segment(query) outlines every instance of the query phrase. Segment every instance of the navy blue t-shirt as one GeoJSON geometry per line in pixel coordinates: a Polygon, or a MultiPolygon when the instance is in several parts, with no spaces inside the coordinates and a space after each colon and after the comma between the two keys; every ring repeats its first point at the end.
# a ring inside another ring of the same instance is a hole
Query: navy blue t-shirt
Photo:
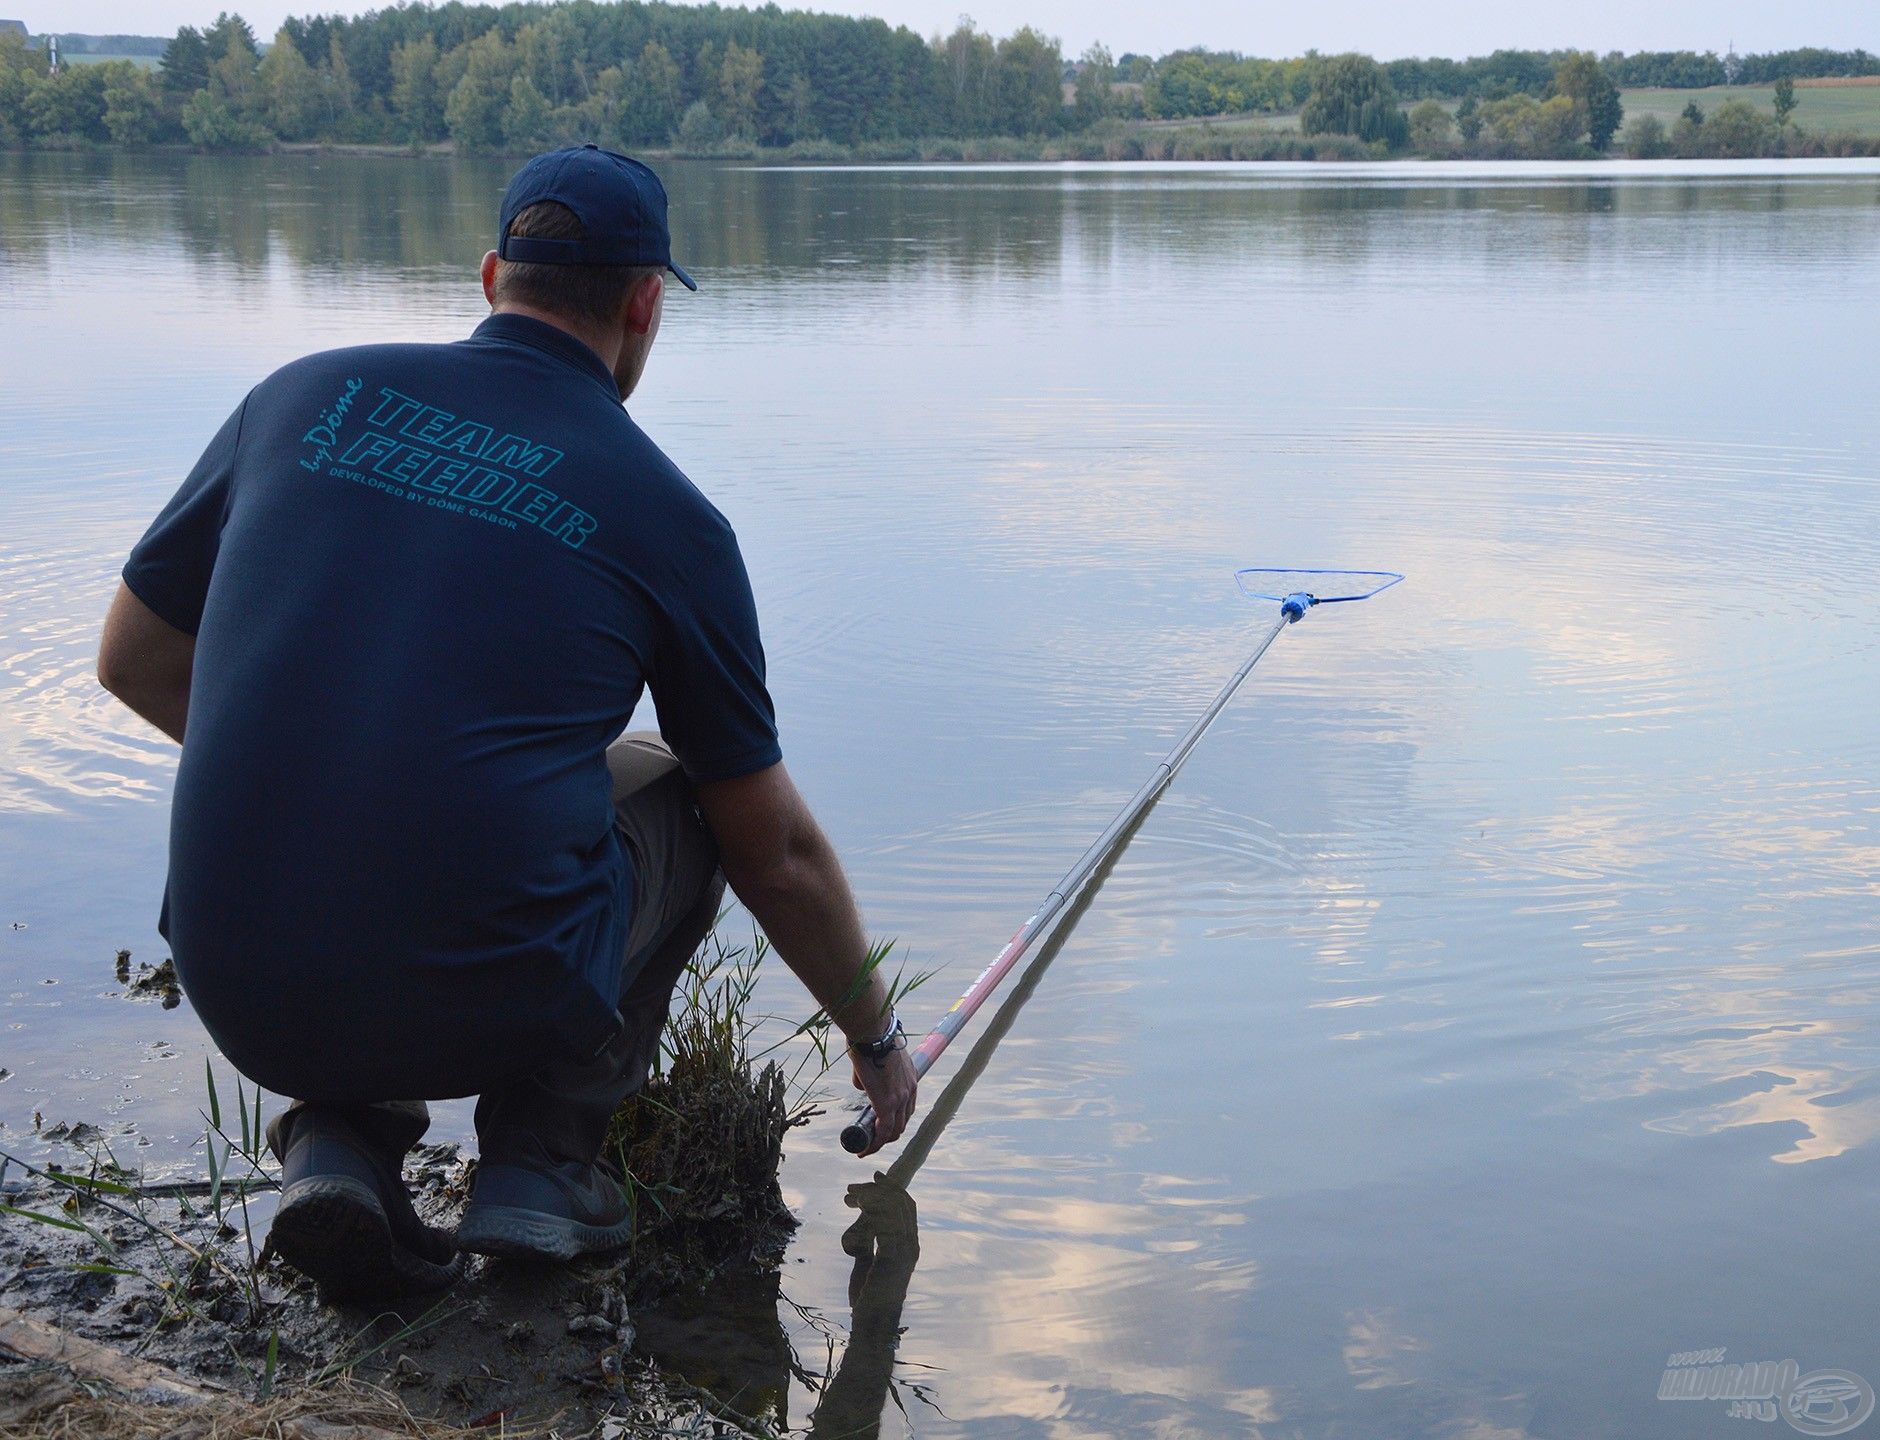
{"type": "Polygon", "coordinates": [[[627,859],[614,829],[605,751],[650,686],[666,739],[695,783],[738,778],[781,758],[749,581],[731,527],[623,411],[614,381],[593,351],[550,325],[518,316],[494,316],[460,344],[369,346],[318,354],[286,366],[251,391],[129,558],[124,582],[159,618],[197,637],[186,738],[175,790],[165,926],[186,991],[225,1054],[265,1085],[278,1047],[341,1049],[331,1099],[461,1095],[554,1053],[584,1059],[612,1033],[632,891],[627,859]]]}

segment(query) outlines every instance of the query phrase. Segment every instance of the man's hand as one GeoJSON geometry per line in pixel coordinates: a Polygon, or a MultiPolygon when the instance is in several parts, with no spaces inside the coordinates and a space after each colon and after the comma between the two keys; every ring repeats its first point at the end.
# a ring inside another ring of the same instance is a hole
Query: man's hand
{"type": "MultiPolygon", "coordinates": [[[[721,864],[731,888],[759,922],[778,953],[806,985],[842,1035],[870,1039],[881,1034],[893,1013],[886,978],[867,967],[868,944],[846,879],[835,854],[781,763],[752,775],[698,786],[701,811],[719,846],[721,864]]],[[[913,1112],[918,1079],[906,1049],[898,1049],[878,1063],[855,1056],[855,1085],[866,1092],[877,1113],[876,1150],[900,1136],[913,1112]]]]}
{"type": "Polygon", "coordinates": [[[858,1155],[869,1156],[901,1136],[914,1112],[917,1095],[918,1078],[907,1050],[903,1048],[891,1052],[880,1061],[852,1056],[854,1086],[866,1093],[875,1112],[874,1143],[858,1155]]]}

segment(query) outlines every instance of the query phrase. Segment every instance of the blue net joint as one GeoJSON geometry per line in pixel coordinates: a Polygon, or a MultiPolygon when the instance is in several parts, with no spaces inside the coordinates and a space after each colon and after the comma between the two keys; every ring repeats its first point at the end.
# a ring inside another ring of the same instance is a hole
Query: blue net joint
{"type": "Polygon", "coordinates": [[[1290,624],[1302,618],[1306,611],[1318,602],[1314,596],[1305,592],[1293,592],[1282,601],[1282,613],[1290,624]]]}

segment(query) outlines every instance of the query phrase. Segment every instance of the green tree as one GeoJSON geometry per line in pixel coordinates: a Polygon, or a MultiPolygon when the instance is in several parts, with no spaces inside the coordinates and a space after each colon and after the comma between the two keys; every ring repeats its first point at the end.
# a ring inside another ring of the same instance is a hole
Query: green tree
{"type": "Polygon", "coordinates": [[[723,127],[706,101],[699,99],[689,105],[681,118],[676,137],[677,142],[682,150],[694,153],[706,153],[718,146],[723,138],[723,127]]]}
{"type": "Polygon", "coordinates": [[[557,6],[539,7],[541,18],[517,31],[515,41],[519,64],[552,109],[586,98],[591,92],[588,61],[589,48],[584,30],[570,8],[557,6]]]}
{"type": "Polygon", "coordinates": [[[465,151],[496,150],[504,141],[504,113],[511,99],[511,84],[516,64],[513,51],[500,30],[492,29],[468,43],[463,73],[449,94],[445,110],[446,126],[454,143],[465,151]]]}
{"type": "Polygon", "coordinates": [[[24,97],[25,128],[29,134],[39,139],[107,141],[110,137],[105,125],[105,79],[95,65],[75,64],[63,66],[57,73],[38,76],[24,97]]]}
{"type": "Polygon", "coordinates": [[[1483,124],[1503,147],[1524,152],[1531,149],[1537,125],[1538,102],[1527,93],[1518,93],[1483,103],[1479,112],[1483,124]]]}
{"type": "Polygon", "coordinates": [[[113,142],[120,145],[135,146],[147,143],[157,136],[162,119],[156,88],[150,73],[125,60],[98,67],[107,72],[103,90],[104,108],[103,123],[113,142]]]}
{"type": "Polygon", "coordinates": [[[0,145],[17,145],[24,140],[23,126],[26,98],[42,79],[43,59],[28,45],[26,37],[16,32],[0,32],[0,145]]]}
{"type": "Polygon", "coordinates": [[[165,91],[178,96],[188,96],[208,85],[210,56],[201,32],[190,26],[182,26],[166,47],[160,63],[161,84],[165,91]]]}
{"type": "Polygon", "coordinates": [[[1476,143],[1483,127],[1483,122],[1478,112],[1478,102],[1473,94],[1465,95],[1458,106],[1455,117],[1457,128],[1464,142],[1470,144],[1476,143]]]}
{"type": "Polygon", "coordinates": [[[511,148],[521,149],[538,146],[547,138],[550,105],[527,73],[519,73],[512,78],[507,105],[502,116],[503,137],[511,148]]]}
{"type": "Polygon", "coordinates": [[[286,31],[282,30],[276,36],[266,56],[260,63],[256,77],[261,104],[261,113],[276,134],[286,140],[302,140],[311,136],[326,115],[321,81],[286,31]]]}
{"type": "Polygon", "coordinates": [[[253,57],[259,53],[254,31],[238,13],[222,12],[203,35],[207,54],[211,63],[223,59],[233,50],[253,57]]]}
{"type": "Polygon", "coordinates": [[[1093,44],[1082,55],[1076,77],[1074,111],[1077,124],[1082,128],[1088,128],[1111,113],[1113,87],[1116,77],[1116,68],[1109,49],[1100,44],[1093,44]]]}
{"type": "Polygon", "coordinates": [[[1587,100],[1588,109],[1586,123],[1590,143],[1594,149],[1602,152],[1609,148],[1623,121],[1624,109],[1618,88],[1602,70],[1594,88],[1587,100]]]}
{"type": "Polygon", "coordinates": [[[352,113],[358,98],[345,48],[336,32],[329,39],[325,61],[316,72],[321,96],[327,110],[327,124],[330,131],[338,132],[344,120],[352,113]]]}
{"type": "Polygon", "coordinates": [[[1685,112],[1680,114],[1671,127],[1667,143],[1667,152],[1682,158],[1694,157],[1702,153],[1703,139],[1701,122],[1693,121],[1690,112],[1695,106],[1687,106],[1685,112]]]}
{"type": "Polygon", "coordinates": [[[1300,115],[1301,130],[1307,134],[1331,133],[1353,135],[1368,142],[1382,142],[1396,148],[1408,139],[1408,121],[1399,106],[1383,68],[1371,57],[1355,54],[1344,54],[1322,61],[1313,82],[1312,90],[1300,115]]]}
{"type": "Polygon", "coordinates": [[[265,129],[256,121],[235,111],[224,96],[213,87],[207,87],[195,93],[182,109],[182,127],[192,143],[207,149],[253,150],[266,148],[270,138],[265,129]]]}
{"type": "Polygon", "coordinates": [[[389,58],[393,76],[391,103],[409,139],[415,142],[437,139],[444,133],[443,95],[438,84],[440,55],[436,41],[428,34],[394,47],[389,58]]]}
{"type": "Polygon", "coordinates": [[[1551,93],[1583,101],[1601,73],[1598,59],[1593,53],[1586,51],[1567,51],[1555,68],[1550,87],[1551,93]]]}
{"type": "Polygon", "coordinates": [[[1544,158],[1569,156],[1580,152],[1580,137],[1583,132],[1583,116],[1575,102],[1565,95],[1555,95],[1540,103],[1525,92],[1483,104],[1480,114],[1502,146],[1521,155],[1544,158]]]}
{"type": "Polygon", "coordinates": [[[1793,77],[1785,74],[1776,80],[1774,88],[1774,110],[1778,127],[1785,127],[1789,124],[1797,104],[1793,77]]]}
{"type": "Polygon", "coordinates": [[[610,143],[632,143],[624,130],[628,93],[628,81],[620,66],[607,66],[594,77],[589,94],[569,115],[567,128],[573,133],[605,140],[610,143]]]}
{"type": "Polygon", "coordinates": [[[205,35],[205,43],[211,57],[209,86],[225,103],[230,113],[244,120],[254,120],[259,100],[257,74],[260,60],[250,30],[240,18],[224,13],[205,35]]]}
{"type": "Polygon", "coordinates": [[[1703,153],[1721,158],[1751,158],[1767,154],[1774,140],[1775,126],[1771,120],[1744,100],[1732,99],[1720,104],[1702,128],[1703,153]]]}
{"type": "Polygon", "coordinates": [[[1680,118],[1694,127],[1702,127],[1706,120],[1705,112],[1693,101],[1689,101],[1681,112],[1680,118]]]}
{"type": "Polygon", "coordinates": [[[634,66],[629,92],[628,130],[632,138],[659,144],[671,140],[681,118],[682,76],[677,62],[665,46],[655,41],[648,41],[634,66]]]}
{"type": "Polygon", "coordinates": [[[1433,98],[1426,98],[1413,107],[1408,114],[1409,139],[1412,148],[1425,155],[1435,155],[1443,153],[1448,149],[1454,125],[1451,115],[1439,101],[1433,98]]]}
{"type": "Polygon", "coordinates": [[[1626,126],[1621,142],[1628,157],[1635,159],[1659,159],[1669,154],[1671,148],[1663,122],[1656,115],[1645,114],[1636,116],[1626,126]]]}
{"type": "Polygon", "coordinates": [[[720,48],[714,40],[708,39],[699,46],[693,56],[690,76],[686,87],[688,91],[709,102],[710,97],[714,97],[720,80],[722,60],[720,48]]]}
{"type": "Polygon", "coordinates": [[[1582,108],[1567,96],[1557,95],[1542,101],[1535,111],[1530,146],[1536,154],[1549,157],[1569,156],[1578,149],[1586,124],[1582,108]]]}
{"type": "Polygon", "coordinates": [[[990,133],[996,124],[998,55],[992,38],[974,27],[969,18],[963,17],[957,27],[939,43],[937,57],[941,71],[942,129],[953,135],[969,136],[990,133]]]}
{"type": "Polygon", "coordinates": [[[1023,27],[996,45],[998,84],[997,128],[1005,133],[1021,135],[1047,134],[1062,128],[1064,115],[1063,92],[1063,63],[1059,43],[1031,27],[1023,27]]]}
{"type": "Polygon", "coordinates": [[[792,76],[784,98],[790,119],[792,140],[814,139],[817,133],[815,114],[815,92],[807,76],[799,71],[792,76]]]}
{"type": "Polygon", "coordinates": [[[1567,54],[1557,66],[1551,88],[1554,96],[1564,96],[1573,102],[1580,113],[1574,139],[1584,129],[1594,150],[1602,151],[1608,148],[1623,119],[1623,109],[1617,88],[1592,52],[1574,51],[1567,54]]]}
{"type": "Polygon", "coordinates": [[[719,70],[718,89],[721,115],[729,131],[741,137],[755,138],[759,96],[763,86],[764,57],[757,51],[740,45],[734,40],[728,44],[719,70]]]}

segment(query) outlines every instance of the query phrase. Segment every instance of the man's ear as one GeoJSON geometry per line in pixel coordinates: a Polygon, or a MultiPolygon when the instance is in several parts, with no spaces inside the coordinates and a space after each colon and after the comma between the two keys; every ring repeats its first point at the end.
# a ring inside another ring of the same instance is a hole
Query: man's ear
{"type": "Polygon", "coordinates": [[[651,329],[658,304],[663,292],[664,278],[657,273],[645,277],[634,285],[629,295],[626,310],[626,324],[633,334],[644,335],[651,329]]]}
{"type": "Polygon", "coordinates": [[[480,272],[483,289],[487,301],[493,309],[497,303],[494,291],[494,283],[498,256],[496,250],[487,251],[481,263],[480,272]]]}

